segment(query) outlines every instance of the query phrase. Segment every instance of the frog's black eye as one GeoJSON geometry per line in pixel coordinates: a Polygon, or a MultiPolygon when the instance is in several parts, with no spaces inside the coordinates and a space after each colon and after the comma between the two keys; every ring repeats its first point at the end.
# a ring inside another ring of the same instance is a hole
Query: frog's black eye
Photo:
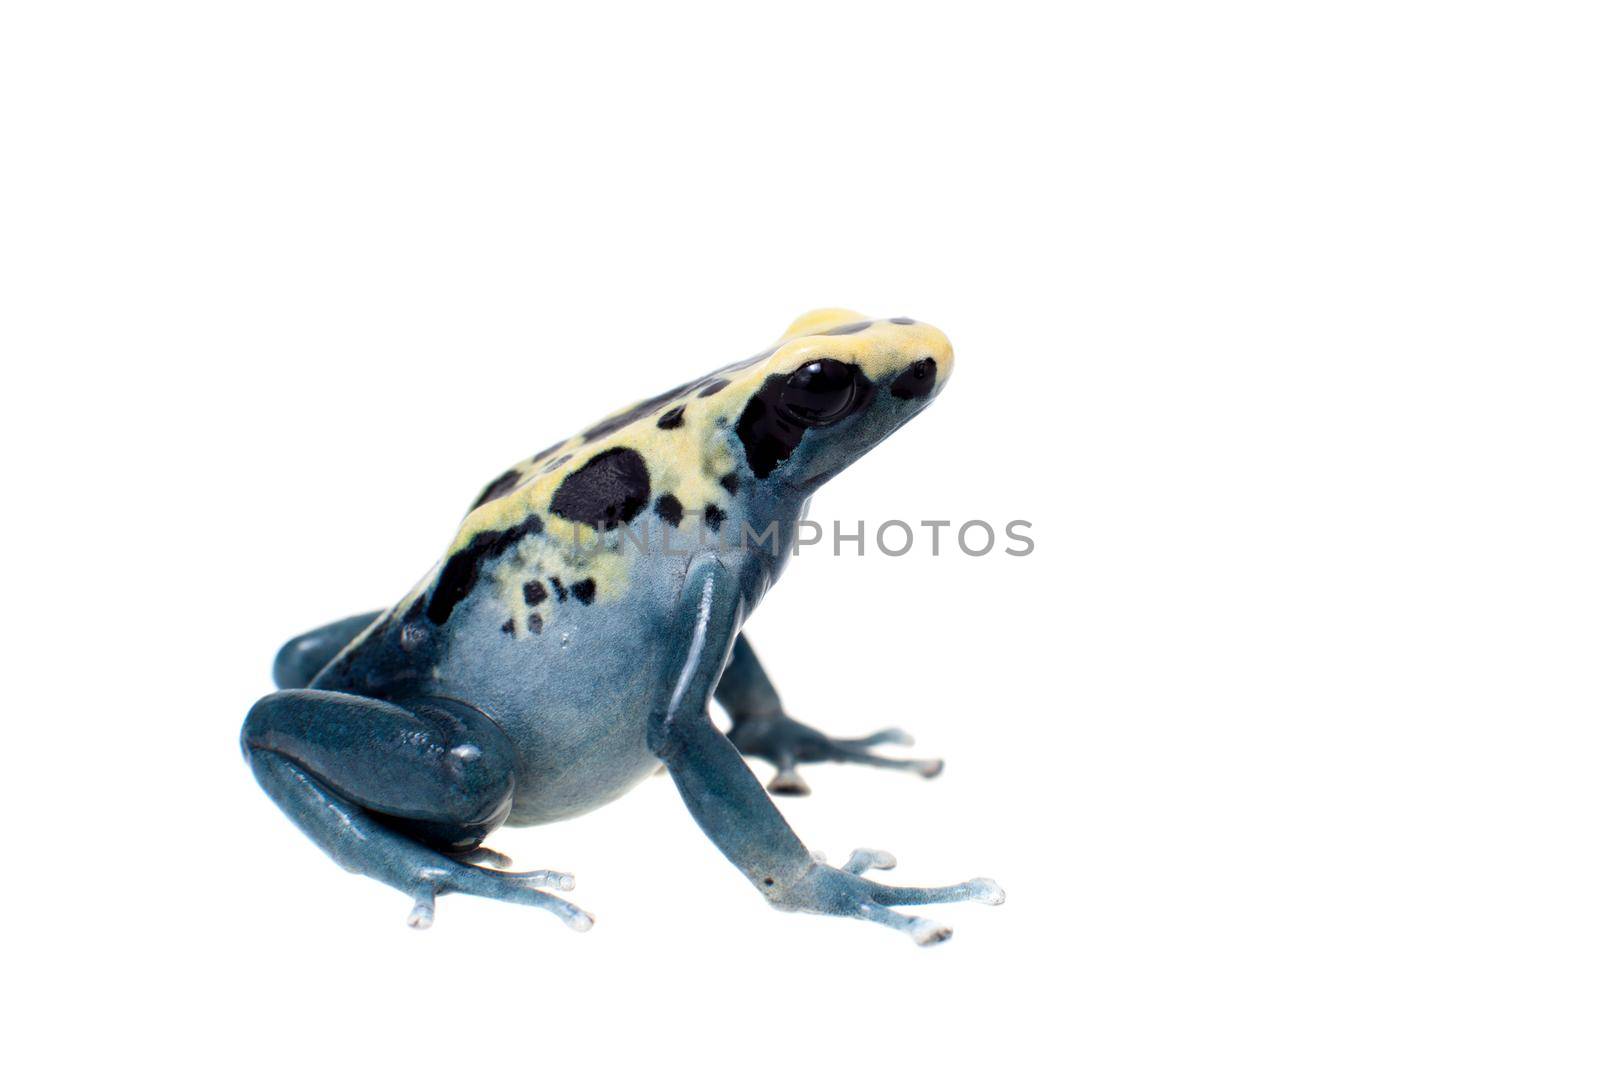
{"type": "Polygon", "coordinates": [[[856,374],[853,367],[837,360],[821,359],[804,365],[789,376],[782,389],[781,404],[786,413],[805,423],[820,425],[835,421],[849,411],[855,398],[856,374]]]}

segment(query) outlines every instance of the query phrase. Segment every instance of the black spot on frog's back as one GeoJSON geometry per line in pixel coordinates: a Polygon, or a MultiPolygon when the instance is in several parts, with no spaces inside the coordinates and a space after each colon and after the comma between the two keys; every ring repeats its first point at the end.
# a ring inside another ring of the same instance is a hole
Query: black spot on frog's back
{"type": "Polygon", "coordinates": [[[514,468],[505,472],[488,484],[473,504],[472,510],[488,502],[501,497],[510,492],[520,478],[520,471],[514,468]]]}
{"type": "Polygon", "coordinates": [[[572,521],[603,529],[630,522],[643,510],[650,498],[650,480],[647,466],[642,456],[631,448],[613,448],[596,455],[580,468],[567,475],[553,495],[549,509],[555,514],[572,521]]]}
{"type": "Polygon", "coordinates": [[[682,395],[689,386],[678,386],[634,405],[589,428],[582,435],[584,441],[589,442],[609,435],[635,422],[658,409],[666,403],[682,395]]]}

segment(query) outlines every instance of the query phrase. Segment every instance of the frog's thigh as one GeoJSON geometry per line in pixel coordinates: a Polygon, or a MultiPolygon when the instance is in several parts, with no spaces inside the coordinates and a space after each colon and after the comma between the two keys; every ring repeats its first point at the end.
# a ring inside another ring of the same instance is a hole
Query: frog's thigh
{"type": "Polygon", "coordinates": [[[334,622],[295,637],[285,644],[276,655],[273,666],[273,682],[281,689],[303,688],[347,645],[381,615],[382,611],[375,611],[334,622]]]}
{"type": "Polygon", "coordinates": [[[513,794],[515,757],[509,741],[496,725],[468,704],[436,698],[400,704],[332,691],[290,689],[260,699],[246,718],[241,739],[246,757],[265,787],[261,754],[268,753],[287,760],[338,795],[385,820],[410,837],[449,852],[473,848],[506,819],[513,794]]]}

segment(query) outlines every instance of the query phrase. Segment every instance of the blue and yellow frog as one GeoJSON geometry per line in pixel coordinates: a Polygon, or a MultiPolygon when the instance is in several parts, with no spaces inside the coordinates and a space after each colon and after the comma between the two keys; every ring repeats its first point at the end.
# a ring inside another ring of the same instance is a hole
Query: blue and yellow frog
{"type": "Polygon", "coordinates": [[[482,490],[441,561],[394,607],[324,626],[289,642],[276,656],[273,692],[250,709],[241,736],[246,759],[263,788],[294,822],[341,865],[410,894],[412,926],[431,925],[437,894],[467,893],[541,907],[582,931],[593,918],[549,889],[571,890],[572,876],[552,871],[513,872],[483,841],[500,825],[525,826],[576,816],[618,798],[664,764],[695,820],[774,907],[882,922],[928,945],[950,937],[948,928],[893,907],[955,900],[1000,904],[1004,893],[988,878],[937,888],[891,887],[863,876],[895,863],[888,853],[860,848],[840,867],[827,866],[801,843],[740,755],[774,763],[773,793],[807,793],[796,766],[809,761],[845,761],[938,774],[940,761],[889,759],[873,747],[910,740],[895,729],[852,740],[833,739],[790,718],[741,629],[793,552],[801,512],[816,489],[923,410],[949,380],[954,353],[942,332],[908,318],[870,320],[851,312],[825,309],[800,317],[774,347],[611,415],[505,471],[482,490]],[[708,714],[713,696],[729,712],[733,727],[724,735],[708,714]]]}

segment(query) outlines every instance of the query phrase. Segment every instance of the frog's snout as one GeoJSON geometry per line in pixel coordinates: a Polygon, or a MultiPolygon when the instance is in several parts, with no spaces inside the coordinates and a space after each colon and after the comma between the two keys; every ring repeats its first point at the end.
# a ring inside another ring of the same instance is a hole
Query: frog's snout
{"type": "Polygon", "coordinates": [[[929,399],[945,385],[953,368],[954,358],[953,350],[947,338],[939,331],[925,325],[904,320],[889,320],[905,332],[903,350],[907,362],[903,369],[890,381],[890,392],[893,397],[904,400],[916,399],[923,400],[929,399]]]}

